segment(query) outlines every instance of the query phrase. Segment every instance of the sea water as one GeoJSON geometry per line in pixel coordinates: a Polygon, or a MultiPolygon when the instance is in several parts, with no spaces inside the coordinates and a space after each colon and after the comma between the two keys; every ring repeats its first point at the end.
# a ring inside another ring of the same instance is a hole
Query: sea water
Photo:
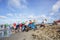
{"type": "Polygon", "coordinates": [[[0,37],[10,37],[10,36],[12,33],[10,27],[8,25],[8,27],[4,29],[2,28],[0,28],[0,37]]]}

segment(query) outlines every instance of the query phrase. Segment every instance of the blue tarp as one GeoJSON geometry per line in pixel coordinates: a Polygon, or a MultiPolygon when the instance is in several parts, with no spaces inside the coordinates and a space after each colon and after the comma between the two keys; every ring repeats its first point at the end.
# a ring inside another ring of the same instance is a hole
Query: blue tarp
{"type": "Polygon", "coordinates": [[[30,24],[27,26],[33,29],[37,28],[36,27],[34,24],[34,23],[30,24]]]}

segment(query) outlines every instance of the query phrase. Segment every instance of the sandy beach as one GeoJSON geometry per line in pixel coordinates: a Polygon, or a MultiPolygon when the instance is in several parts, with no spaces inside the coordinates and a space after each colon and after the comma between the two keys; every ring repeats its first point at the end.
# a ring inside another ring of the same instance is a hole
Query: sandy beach
{"type": "Polygon", "coordinates": [[[49,26],[45,28],[41,28],[37,27],[39,28],[35,31],[33,30],[31,30],[27,32],[20,32],[13,34],[9,37],[4,38],[0,38],[0,40],[59,40],[60,38],[59,39],[60,35],[59,36],[60,32],[57,32],[55,31],[58,30],[59,31],[60,25],[54,25],[50,26],[46,25],[49,26]],[[59,33],[59,34],[58,35],[58,33],[59,33]],[[53,36],[53,34],[54,34],[54,35],[53,36]],[[55,35],[56,35],[56,36],[55,37],[55,35]]]}

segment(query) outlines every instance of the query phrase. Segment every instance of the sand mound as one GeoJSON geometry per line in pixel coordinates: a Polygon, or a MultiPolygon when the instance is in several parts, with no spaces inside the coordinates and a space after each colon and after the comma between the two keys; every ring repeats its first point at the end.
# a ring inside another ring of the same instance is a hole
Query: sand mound
{"type": "Polygon", "coordinates": [[[52,25],[54,26],[50,26],[43,28],[43,27],[38,29],[38,30],[35,31],[32,35],[35,40],[60,40],[60,26],[58,25],[52,25]]]}

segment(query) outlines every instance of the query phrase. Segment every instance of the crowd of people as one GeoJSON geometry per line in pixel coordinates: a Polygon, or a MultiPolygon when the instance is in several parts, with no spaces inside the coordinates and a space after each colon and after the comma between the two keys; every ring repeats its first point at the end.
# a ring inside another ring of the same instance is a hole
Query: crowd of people
{"type": "Polygon", "coordinates": [[[36,30],[37,28],[35,22],[35,20],[31,21],[33,20],[28,20],[30,21],[27,21],[19,23],[7,24],[1,24],[0,27],[0,37],[2,35],[3,36],[7,36],[13,34],[13,33],[22,32],[26,31],[27,32],[30,30],[36,30]]]}
{"type": "MultiPolygon", "coordinates": [[[[9,32],[21,32],[19,31],[24,32],[24,31],[28,32],[30,30],[36,30],[37,28],[36,24],[36,20],[31,20],[23,22],[16,24],[18,23],[14,23],[10,25],[6,24],[2,25],[0,25],[1,29],[6,30],[9,32]]],[[[41,22],[43,23],[39,26],[42,27],[42,26],[45,27],[44,21],[41,22]]],[[[6,31],[5,30],[5,32],[6,32],[6,31]]]]}
{"type": "Polygon", "coordinates": [[[21,32],[26,31],[27,32],[32,29],[34,30],[38,29],[37,28],[35,24],[35,19],[32,23],[32,20],[28,20],[30,21],[23,22],[18,24],[14,23],[13,24],[12,28],[11,29],[16,32],[23,31],[21,32]]]}

